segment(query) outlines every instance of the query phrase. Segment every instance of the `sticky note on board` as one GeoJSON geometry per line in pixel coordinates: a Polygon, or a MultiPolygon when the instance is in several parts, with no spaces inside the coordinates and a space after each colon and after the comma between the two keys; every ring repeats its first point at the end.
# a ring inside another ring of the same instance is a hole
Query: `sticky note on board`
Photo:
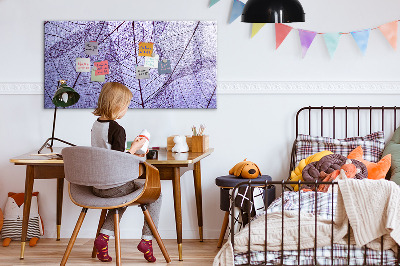
{"type": "Polygon", "coordinates": [[[163,74],[168,74],[172,72],[171,68],[171,64],[170,60],[165,60],[165,59],[161,61],[159,61],[158,68],[158,72],[160,75],[163,74]]]}
{"type": "Polygon", "coordinates": [[[98,55],[98,42],[96,41],[89,41],[91,42],[86,42],[85,45],[85,53],[88,55],[98,55]]]}
{"type": "Polygon", "coordinates": [[[90,72],[90,58],[76,58],[76,72],[90,72]]]}
{"type": "Polygon", "coordinates": [[[145,57],[145,60],[144,67],[154,68],[158,68],[159,55],[155,55],[154,57],[145,57]]]}
{"type": "Polygon", "coordinates": [[[139,56],[147,56],[151,57],[153,52],[153,45],[155,44],[151,43],[141,42],[139,44],[139,56]]]}
{"type": "Polygon", "coordinates": [[[95,71],[95,75],[104,75],[109,74],[109,71],[108,60],[103,60],[105,61],[98,61],[94,63],[94,65],[97,69],[95,71]]]}
{"type": "Polygon", "coordinates": [[[96,77],[95,72],[95,70],[98,68],[94,67],[93,67],[91,71],[91,82],[105,82],[105,75],[97,75],[96,77]]]}
{"type": "Polygon", "coordinates": [[[150,78],[150,69],[147,67],[141,66],[137,66],[136,69],[136,78],[139,79],[146,79],[150,78]]]}

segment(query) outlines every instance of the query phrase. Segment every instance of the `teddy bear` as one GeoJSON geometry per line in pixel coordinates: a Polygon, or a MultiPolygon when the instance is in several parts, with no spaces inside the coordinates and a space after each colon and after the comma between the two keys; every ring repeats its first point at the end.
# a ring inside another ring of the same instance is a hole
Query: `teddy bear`
{"type": "Polygon", "coordinates": [[[241,176],[241,177],[250,179],[257,178],[261,173],[258,166],[254,163],[250,161],[247,161],[247,157],[244,161],[237,163],[229,172],[230,175],[234,175],[238,177],[241,176]]]}
{"type": "MultiPolygon", "coordinates": [[[[21,240],[22,226],[24,202],[24,193],[17,193],[9,192],[6,204],[4,210],[4,215],[3,226],[1,230],[1,234],[3,241],[3,246],[5,247],[9,246],[11,240],[21,240]]],[[[33,192],[32,195],[31,206],[28,225],[27,239],[30,239],[29,244],[31,246],[35,246],[41,235],[43,235],[43,225],[38,209],[38,200],[37,200],[39,192],[33,192]]]]}
{"type": "Polygon", "coordinates": [[[176,135],[173,140],[175,144],[176,145],[172,148],[172,152],[178,152],[176,153],[184,152],[188,152],[189,150],[189,148],[186,142],[186,137],[184,136],[176,135]]]}

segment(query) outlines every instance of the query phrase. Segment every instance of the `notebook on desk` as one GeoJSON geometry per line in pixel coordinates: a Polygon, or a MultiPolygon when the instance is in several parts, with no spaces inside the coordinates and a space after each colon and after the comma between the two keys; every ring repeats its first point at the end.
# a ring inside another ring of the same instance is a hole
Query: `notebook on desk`
{"type": "Polygon", "coordinates": [[[58,153],[43,153],[39,154],[35,153],[37,154],[31,154],[31,156],[41,156],[45,157],[49,159],[63,159],[62,156],[62,154],[58,153]]]}

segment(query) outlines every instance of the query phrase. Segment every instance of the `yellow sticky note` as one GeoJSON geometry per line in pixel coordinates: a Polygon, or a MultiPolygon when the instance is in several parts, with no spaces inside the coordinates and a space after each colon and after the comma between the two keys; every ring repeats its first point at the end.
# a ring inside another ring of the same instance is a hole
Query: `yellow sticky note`
{"type": "Polygon", "coordinates": [[[151,57],[153,52],[153,45],[155,44],[151,43],[141,42],[139,44],[139,56],[147,56],[151,57]]]}

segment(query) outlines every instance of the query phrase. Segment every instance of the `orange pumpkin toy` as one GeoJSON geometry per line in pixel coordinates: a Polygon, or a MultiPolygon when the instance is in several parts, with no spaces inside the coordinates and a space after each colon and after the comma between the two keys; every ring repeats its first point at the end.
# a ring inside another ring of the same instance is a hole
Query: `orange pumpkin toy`
{"type": "Polygon", "coordinates": [[[258,166],[254,163],[250,161],[246,161],[247,159],[247,157],[244,161],[237,163],[229,172],[230,175],[234,175],[238,177],[240,176],[241,177],[251,179],[257,178],[261,173],[258,166]]]}

